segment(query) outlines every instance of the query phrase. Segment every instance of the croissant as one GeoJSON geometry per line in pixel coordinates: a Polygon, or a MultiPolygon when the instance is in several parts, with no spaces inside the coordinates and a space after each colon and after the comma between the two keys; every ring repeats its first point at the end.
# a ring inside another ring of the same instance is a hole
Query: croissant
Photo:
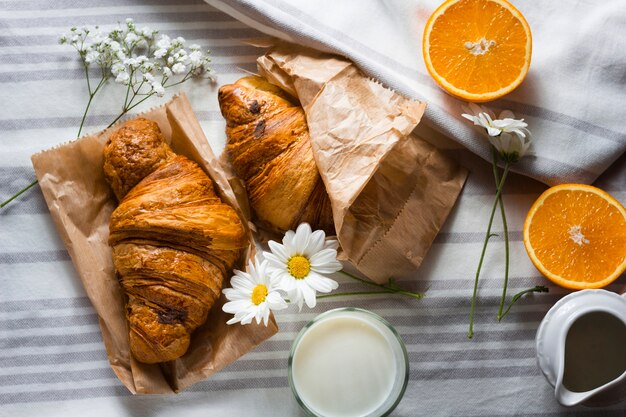
{"type": "Polygon", "coordinates": [[[227,140],[226,151],[236,175],[244,181],[255,220],[264,227],[281,232],[295,229],[301,222],[307,222],[315,229],[322,229],[334,235],[334,229],[330,201],[314,159],[304,112],[297,102],[282,90],[259,77],[251,76],[238,80],[235,84],[225,85],[220,88],[218,96],[221,111],[227,123],[226,128],[227,140]]]}
{"type": "Polygon", "coordinates": [[[129,325],[129,341],[132,354],[139,362],[156,363],[173,360],[183,355],[188,349],[191,333],[206,321],[209,310],[220,295],[223,279],[248,243],[245,230],[235,210],[216,195],[212,181],[196,163],[183,156],[176,155],[165,141],[156,123],[145,119],[136,119],[126,123],[109,137],[104,150],[104,174],[120,203],[112,214],[109,226],[109,243],[112,247],[113,261],[122,287],[127,297],[126,312],[129,325]]]}

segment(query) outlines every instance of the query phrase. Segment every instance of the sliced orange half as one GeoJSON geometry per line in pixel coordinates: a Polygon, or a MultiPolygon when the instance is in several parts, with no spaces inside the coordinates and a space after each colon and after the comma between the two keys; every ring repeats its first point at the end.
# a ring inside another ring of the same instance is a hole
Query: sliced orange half
{"type": "Polygon", "coordinates": [[[592,186],[579,184],[566,184],[553,187],[544,192],[532,206],[525,221],[523,235],[524,244],[532,262],[548,279],[561,286],[573,289],[600,288],[610,284],[626,270],[626,211],[620,202],[601,189],[592,186]]]}
{"type": "Polygon", "coordinates": [[[506,0],[448,0],[436,9],[427,22],[423,37],[423,53],[426,66],[430,74],[443,89],[456,97],[473,102],[482,102],[494,100],[507,94],[521,84],[527,73],[531,62],[532,39],[530,28],[522,14],[506,0]]]}

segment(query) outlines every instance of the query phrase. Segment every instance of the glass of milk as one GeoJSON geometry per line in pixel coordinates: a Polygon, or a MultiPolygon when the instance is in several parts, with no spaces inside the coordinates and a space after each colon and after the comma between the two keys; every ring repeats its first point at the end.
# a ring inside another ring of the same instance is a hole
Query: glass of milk
{"type": "Polygon", "coordinates": [[[409,363],[405,345],[396,330],[383,318],[366,310],[355,308],[339,308],[321,314],[308,323],[300,332],[293,343],[288,363],[289,383],[297,401],[308,415],[324,417],[363,417],[386,416],[398,405],[406,389],[409,373],[409,363]]]}

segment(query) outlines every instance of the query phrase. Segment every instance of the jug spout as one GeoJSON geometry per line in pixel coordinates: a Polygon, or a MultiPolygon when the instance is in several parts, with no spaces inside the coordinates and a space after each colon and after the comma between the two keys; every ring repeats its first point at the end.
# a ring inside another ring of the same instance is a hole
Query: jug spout
{"type": "Polygon", "coordinates": [[[555,390],[555,396],[557,400],[561,405],[566,406],[573,406],[584,402],[594,396],[598,392],[598,388],[591,391],[583,392],[573,392],[564,387],[562,383],[560,384],[557,383],[555,390]]]}
{"type": "Polygon", "coordinates": [[[626,382],[626,371],[620,377],[608,383],[594,389],[584,392],[573,392],[566,388],[563,384],[562,378],[559,379],[555,385],[555,397],[560,404],[564,406],[574,406],[589,401],[594,397],[602,393],[608,393],[611,389],[620,385],[626,382]]]}

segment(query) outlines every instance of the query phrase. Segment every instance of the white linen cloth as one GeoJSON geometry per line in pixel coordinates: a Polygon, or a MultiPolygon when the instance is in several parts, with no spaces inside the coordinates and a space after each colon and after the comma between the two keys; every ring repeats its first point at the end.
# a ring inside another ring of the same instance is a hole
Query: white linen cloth
{"type": "MultiPolygon", "coordinates": [[[[220,373],[176,396],[131,396],[110,369],[94,310],[86,297],[68,255],[54,227],[40,191],[37,186],[0,211],[0,417],[148,416],[153,417],[259,416],[278,417],[303,416],[290,391],[287,378],[287,360],[292,341],[305,323],[317,314],[336,307],[353,306],[372,310],[392,322],[407,344],[411,371],[407,391],[393,416],[624,416],[624,403],[598,409],[560,407],[535,363],[534,333],[547,310],[568,291],[549,285],[551,292],[522,299],[501,324],[494,320],[502,286],[503,241],[491,239],[479,292],[474,341],[466,338],[471,289],[493,193],[491,167],[479,157],[434,132],[423,132],[472,171],[458,203],[415,276],[398,277],[400,286],[426,292],[425,300],[386,296],[321,299],[315,309],[300,312],[293,308],[277,313],[280,333],[220,373]]],[[[239,68],[254,71],[258,49],[243,45],[242,40],[262,35],[199,0],[96,0],[80,4],[72,0],[22,0],[0,2],[0,197],[1,202],[34,179],[30,158],[32,154],[75,138],[87,97],[84,72],[72,47],[57,45],[57,37],[72,26],[99,25],[108,30],[128,17],[171,36],[180,36],[211,49],[218,81],[216,85],[188,83],[180,87],[187,93],[215,152],[220,153],[225,143],[224,124],[217,103],[217,86],[235,81],[244,74],[239,68]]],[[[510,295],[528,287],[546,283],[529,261],[521,241],[522,223],[528,208],[546,186],[520,175],[510,175],[504,194],[511,234],[511,268],[510,295]]],[[[84,132],[97,132],[115,118],[124,99],[124,89],[112,83],[95,99],[84,132]]],[[[626,156],[622,156],[595,184],[626,203],[626,156]]],[[[366,288],[338,276],[341,291],[362,291],[366,288]]],[[[174,93],[168,91],[165,97],[151,99],[136,111],[164,103],[174,93]]],[[[623,276],[609,290],[624,291],[626,282],[623,276]]],[[[614,126],[624,119],[607,117],[605,126],[614,126]]],[[[614,62],[623,62],[624,51],[617,51],[614,62]]],[[[501,233],[500,221],[496,219],[494,233],[501,233]]]]}
{"type": "MultiPolygon", "coordinates": [[[[533,50],[530,71],[525,81],[515,91],[501,99],[486,105],[499,110],[508,109],[526,120],[535,138],[535,155],[525,159],[512,169],[548,184],[571,182],[590,183],[626,150],[626,123],[623,118],[626,100],[626,38],[623,34],[626,15],[626,2],[619,0],[596,2],[577,0],[546,2],[531,0],[514,0],[514,4],[526,18],[532,30],[533,50]]],[[[424,121],[428,124],[482,157],[491,160],[487,142],[460,116],[463,102],[443,92],[425,70],[422,53],[422,37],[425,21],[443,0],[205,0],[250,26],[279,38],[347,56],[369,75],[409,97],[426,101],[428,105],[424,121]]]]}

